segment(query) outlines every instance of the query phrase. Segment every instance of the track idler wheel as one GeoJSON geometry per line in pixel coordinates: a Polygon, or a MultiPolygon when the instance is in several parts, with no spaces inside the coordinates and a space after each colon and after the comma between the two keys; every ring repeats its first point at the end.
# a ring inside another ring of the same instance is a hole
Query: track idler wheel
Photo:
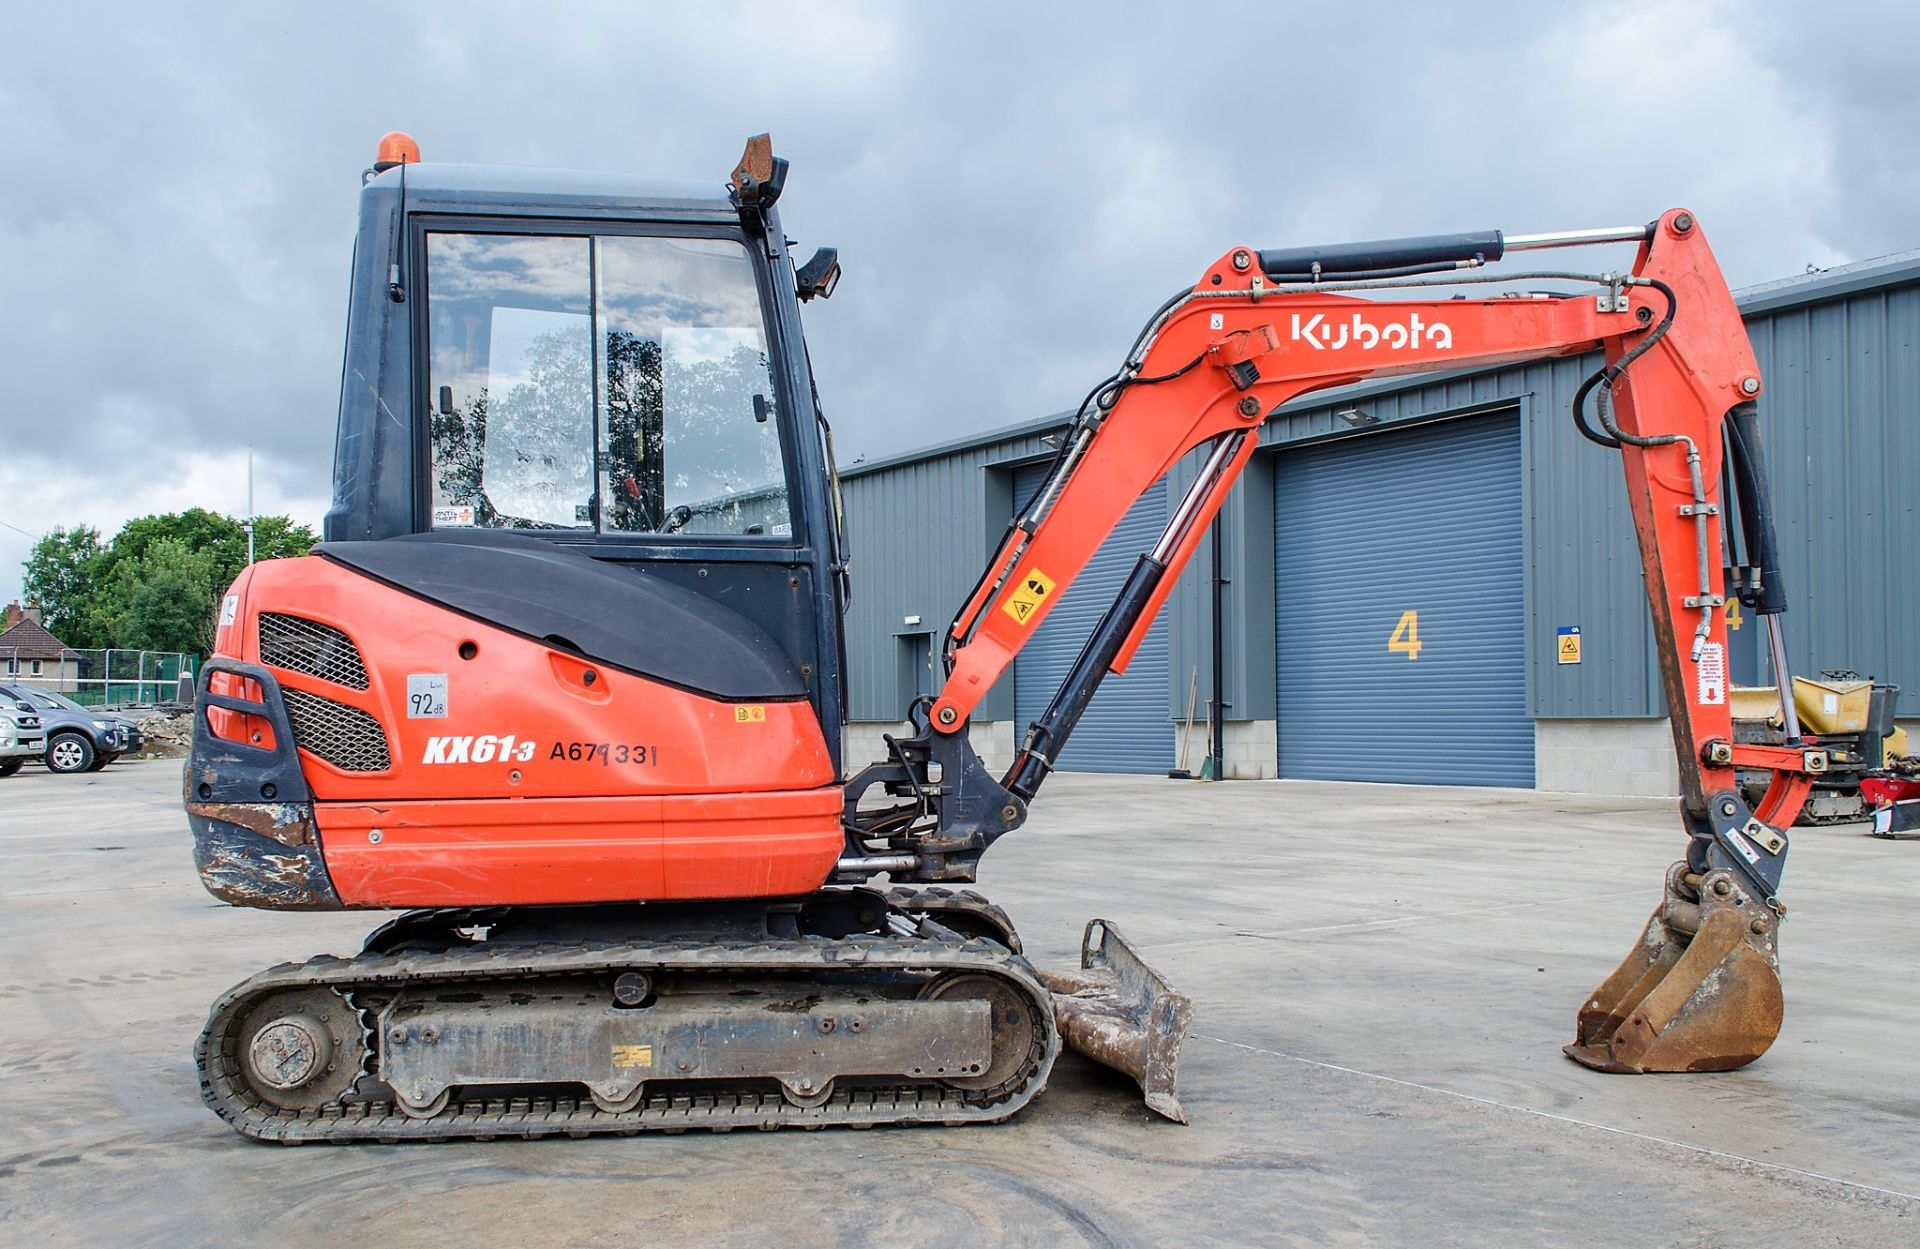
{"type": "Polygon", "coordinates": [[[832,1078],[819,1081],[804,1077],[780,1080],[780,1090],[784,1099],[791,1104],[802,1109],[813,1109],[824,1105],[832,1099],[835,1083],[832,1078]]]}
{"type": "Polygon", "coordinates": [[[973,1074],[941,1074],[942,1082],[954,1088],[988,1094],[1009,1092],[1031,1067],[1038,1034],[1030,1000],[1012,984],[996,976],[970,972],[944,977],[930,985],[922,994],[923,1000],[981,1000],[989,1005],[991,1024],[991,1050],[986,1069],[975,1068],[973,1074]]]}
{"type": "Polygon", "coordinates": [[[1743,1067],[1765,1053],[1779,1032],[1783,1016],[1783,996],[1778,971],[1777,937],[1780,916],[1724,869],[1695,875],[1683,860],[1668,870],[1664,899],[1652,915],[1636,947],[1590,996],[1578,1014],[1575,1042],[1563,1048],[1568,1057],[1597,1070],[1619,1073],[1726,1071],[1743,1067]]]}
{"type": "Polygon", "coordinates": [[[404,1095],[396,1094],[395,1104],[407,1117],[415,1119],[431,1119],[442,1113],[451,1102],[453,1089],[447,1088],[441,1090],[437,1095],[424,1101],[418,1101],[404,1095]]]}

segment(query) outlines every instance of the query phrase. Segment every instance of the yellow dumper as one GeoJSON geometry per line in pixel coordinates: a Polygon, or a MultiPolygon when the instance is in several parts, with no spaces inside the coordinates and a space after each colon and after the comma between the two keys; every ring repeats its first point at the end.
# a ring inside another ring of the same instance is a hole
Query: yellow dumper
{"type": "MultiPolygon", "coordinates": [[[[1863,776],[1909,753],[1908,734],[1894,724],[1898,688],[1845,670],[1826,670],[1817,678],[1793,677],[1793,702],[1802,735],[1829,748],[1830,768],[1818,781],[1796,824],[1819,825],[1869,820],[1870,809],[1859,789],[1863,776]]],[[[1734,687],[1732,694],[1736,742],[1783,745],[1787,733],[1777,686],[1734,687]]],[[[1742,770],[1740,779],[1750,801],[1758,801],[1766,786],[1767,773],[1742,770]]]]}

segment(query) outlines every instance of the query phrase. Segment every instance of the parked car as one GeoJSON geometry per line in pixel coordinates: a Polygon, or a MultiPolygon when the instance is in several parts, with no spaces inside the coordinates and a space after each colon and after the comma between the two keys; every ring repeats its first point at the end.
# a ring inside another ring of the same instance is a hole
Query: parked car
{"type": "Polygon", "coordinates": [[[45,749],[45,734],[39,717],[24,700],[0,698],[0,778],[9,777],[18,772],[28,760],[43,753],[45,749]]]}
{"type": "Polygon", "coordinates": [[[116,714],[90,709],[58,693],[23,684],[0,685],[0,700],[15,700],[25,703],[41,720],[45,733],[44,757],[47,768],[57,773],[74,773],[98,770],[123,754],[142,749],[145,737],[132,721],[116,714]]]}

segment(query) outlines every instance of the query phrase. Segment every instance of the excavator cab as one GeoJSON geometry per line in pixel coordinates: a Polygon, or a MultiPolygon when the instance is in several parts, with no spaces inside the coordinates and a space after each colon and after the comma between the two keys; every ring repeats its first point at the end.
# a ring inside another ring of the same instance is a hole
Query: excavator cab
{"type": "Polygon", "coordinates": [[[429,907],[627,903],[804,894],[821,886],[839,862],[844,565],[829,455],[801,338],[798,282],[774,208],[786,168],[759,139],[727,183],[419,163],[411,139],[390,135],[362,188],[334,471],[334,501],[314,555],[249,567],[225,597],[207,692],[247,704],[208,708],[207,759],[192,793],[202,865],[216,894],[252,905],[429,907]],[[288,857],[284,828],[308,830],[288,857]]]}
{"type": "Polygon", "coordinates": [[[646,574],[740,613],[797,669],[836,768],[839,762],[846,561],[835,508],[833,469],[802,338],[799,301],[821,293],[823,274],[797,275],[775,208],[787,168],[761,136],[729,182],[421,164],[411,142],[389,137],[361,192],[334,473],[334,501],[323,526],[328,544],[418,535],[451,542],[506,533],[646,574]]]}

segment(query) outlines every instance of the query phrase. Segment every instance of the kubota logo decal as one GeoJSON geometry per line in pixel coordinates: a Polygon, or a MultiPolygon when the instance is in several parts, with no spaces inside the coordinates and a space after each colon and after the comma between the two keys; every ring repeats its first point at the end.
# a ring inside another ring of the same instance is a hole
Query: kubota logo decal
{"type": "Polygon", "coordinates": [[[422,764],[439,764],[509,762],[527,762],[532,760],[536,747],[535,742],[518,740],[515,736],[480,735],[476,736],[434,736],[427,741],[422,764]]]}
{"type": "Polygon", "coordinates": [[[1337,350],[1351,345],[1363,349],[1415,350],[1426,345],[1448,350],[1454,345],[1450,326],[1443,322],[1427,323],[1416,313],[1411,313],[1405,321],[1392,321],[1382,325],[1376,324],[1363,314],[1356,311],[1345,320],[1329,321],[1323,312],[1307,317],[1292,313],[1291,330],[1292,341],[1305,343],[1315,350],[1337,350]]]}

